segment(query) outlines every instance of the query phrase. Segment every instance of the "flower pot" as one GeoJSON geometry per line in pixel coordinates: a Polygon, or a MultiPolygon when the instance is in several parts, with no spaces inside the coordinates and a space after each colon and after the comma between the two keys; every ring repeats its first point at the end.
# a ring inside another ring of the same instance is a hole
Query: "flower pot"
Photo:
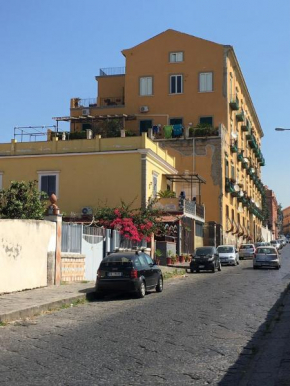
{"type": "Polygon", "coordinates": [[[166,260],[167,265],[171,265],[172,263],[172,261],[170,257],[167,257],[166,260]]]}
{"type": "Polygon", "coordinates": [[[184,263],[185,262],[185,258],[182,254],[180,257],[179,255],[179,261],[180,263],[184,263]]]}

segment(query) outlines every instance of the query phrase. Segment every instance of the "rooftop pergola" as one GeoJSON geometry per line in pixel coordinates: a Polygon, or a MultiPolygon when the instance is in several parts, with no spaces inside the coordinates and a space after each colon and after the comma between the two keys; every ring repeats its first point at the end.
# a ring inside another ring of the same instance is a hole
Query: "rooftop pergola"
{"type": "Polygon", "coordinates": [[[103,114],[101,115],[81,115],[77,117],[78,116],[71,116],[53,117],[57,124],[57,132],[58,130],[58,122],[62,122],[81,123],[90,123],[99,122],[103,121],[108,120],[118,119],[123,121],[123,127],[125,127],[125,124],[124,124],[126,120],[135,120],[137,116],[133,115],[121,114],[103,114]]]}
{"type": "Polygon", "coordinates": [[[190,185],[191,193],[191,198],[193,195],[193,185],[198,184],[199,194],[199,204],[201,204],[201,184],[206,184],[206,180],[205,180],[196,173],[186,173],[182,174],[165,174],[165,176],[169,181],[177,183],[187,183],[190,185]]]}

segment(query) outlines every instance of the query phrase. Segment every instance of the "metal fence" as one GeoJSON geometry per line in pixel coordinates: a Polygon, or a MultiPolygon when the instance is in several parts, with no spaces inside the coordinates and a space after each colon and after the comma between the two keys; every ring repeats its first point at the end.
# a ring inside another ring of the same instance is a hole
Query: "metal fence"
{"type": "Polygon", "coordinates": [[[61,250],[62,252],[81,253],[83,228],[82,224],[67,223],[63,223],[62,226],[62,237],[61,250]]]}

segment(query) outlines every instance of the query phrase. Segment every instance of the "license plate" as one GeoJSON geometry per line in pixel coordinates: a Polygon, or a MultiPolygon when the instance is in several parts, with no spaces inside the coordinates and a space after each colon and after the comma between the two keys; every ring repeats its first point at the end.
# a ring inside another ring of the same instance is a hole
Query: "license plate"
{"type": "Polygon", "coordinates": [[[199,265],[199,268],[204,268],[206,266],[202,265],[199,265]]]}
{"type": "Polygon", "coordinates": [[[110,277],[115,276],[122,276],[122,272],[110,272],[109,271],[108,276],[112,276],[110,277]]]}

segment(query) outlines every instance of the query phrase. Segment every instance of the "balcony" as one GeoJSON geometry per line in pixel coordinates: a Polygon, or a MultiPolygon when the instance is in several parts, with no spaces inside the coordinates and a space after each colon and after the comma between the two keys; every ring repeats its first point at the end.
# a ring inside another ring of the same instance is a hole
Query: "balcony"
{"type": "Polygon", "coordinates": [[[227,177],[226,176],[225,183],[225,191],[228,193],[234,193],[235,191],[234,187],[234,183],[232,183],[232,181],[227,177]]]}
{"type": "Polygon", "coordinates": [[[234,94],[230,96],[230,103],[229,103],[231,108],[233,109],[231,110],[239,110],[239,100],[236,94],[234,94]]]}
{"type": "Polygon", "coordinates": [[[242,163],[244,163],[244,159],[243,152],[242,150],[237,156],[238,161],[242,163]]]}
{"type": "Polygon", "coordinates": [[[153,204],[155,208],[168,213],[173,214],[179,215],[181,214],[194,219],[204,222],[205,216],[205,209],[203,205],[198,204],[194,201],[189,200],[185,199],[180,200],[179,198],[160,198],[156,204],[153,204]]]}
{"type": "Polygon", "coordinates": [[[230,147],[231,152],[233,153],[237,153],[238,151],[238,141],[236,140],[232,140],[230,147]]]}
{"type": "Polygon", "coordinates": [[[251,130],[251,128],[248,120],[246,119],[244,119],[242,124],[241,127],[242,131],[245,132],[250,132],[251,130]]]}
{"type": "Polygon", "coordinates": [[[244,112],[242,109],[240,112],[236,114],[236,120],[239,122],[243,122],[245,118],[244,113],[244,112]]]}
{"type": "Polygon", "coordinates": [[[74,98],[72,99],[71,100],[71,107],[74,108],[82,108],[97,107],[97,99],[95,98],[90,98],[84,99],[78,98],[74,98]]]}
{"type": "Polygon", "coordinates": [[[124,101],[124,97],[103,97],[105,98],[100,98],[100,107],[105,107],[120,106],[124,106],[125,102],[124,101]]]}
{"type": "Polygon", "coordinates": [[[111,68],[101,68],[99,74],[99,76],[112,76],[125,75],[126,71],[125,67],[115,67],[111,68]]]}

